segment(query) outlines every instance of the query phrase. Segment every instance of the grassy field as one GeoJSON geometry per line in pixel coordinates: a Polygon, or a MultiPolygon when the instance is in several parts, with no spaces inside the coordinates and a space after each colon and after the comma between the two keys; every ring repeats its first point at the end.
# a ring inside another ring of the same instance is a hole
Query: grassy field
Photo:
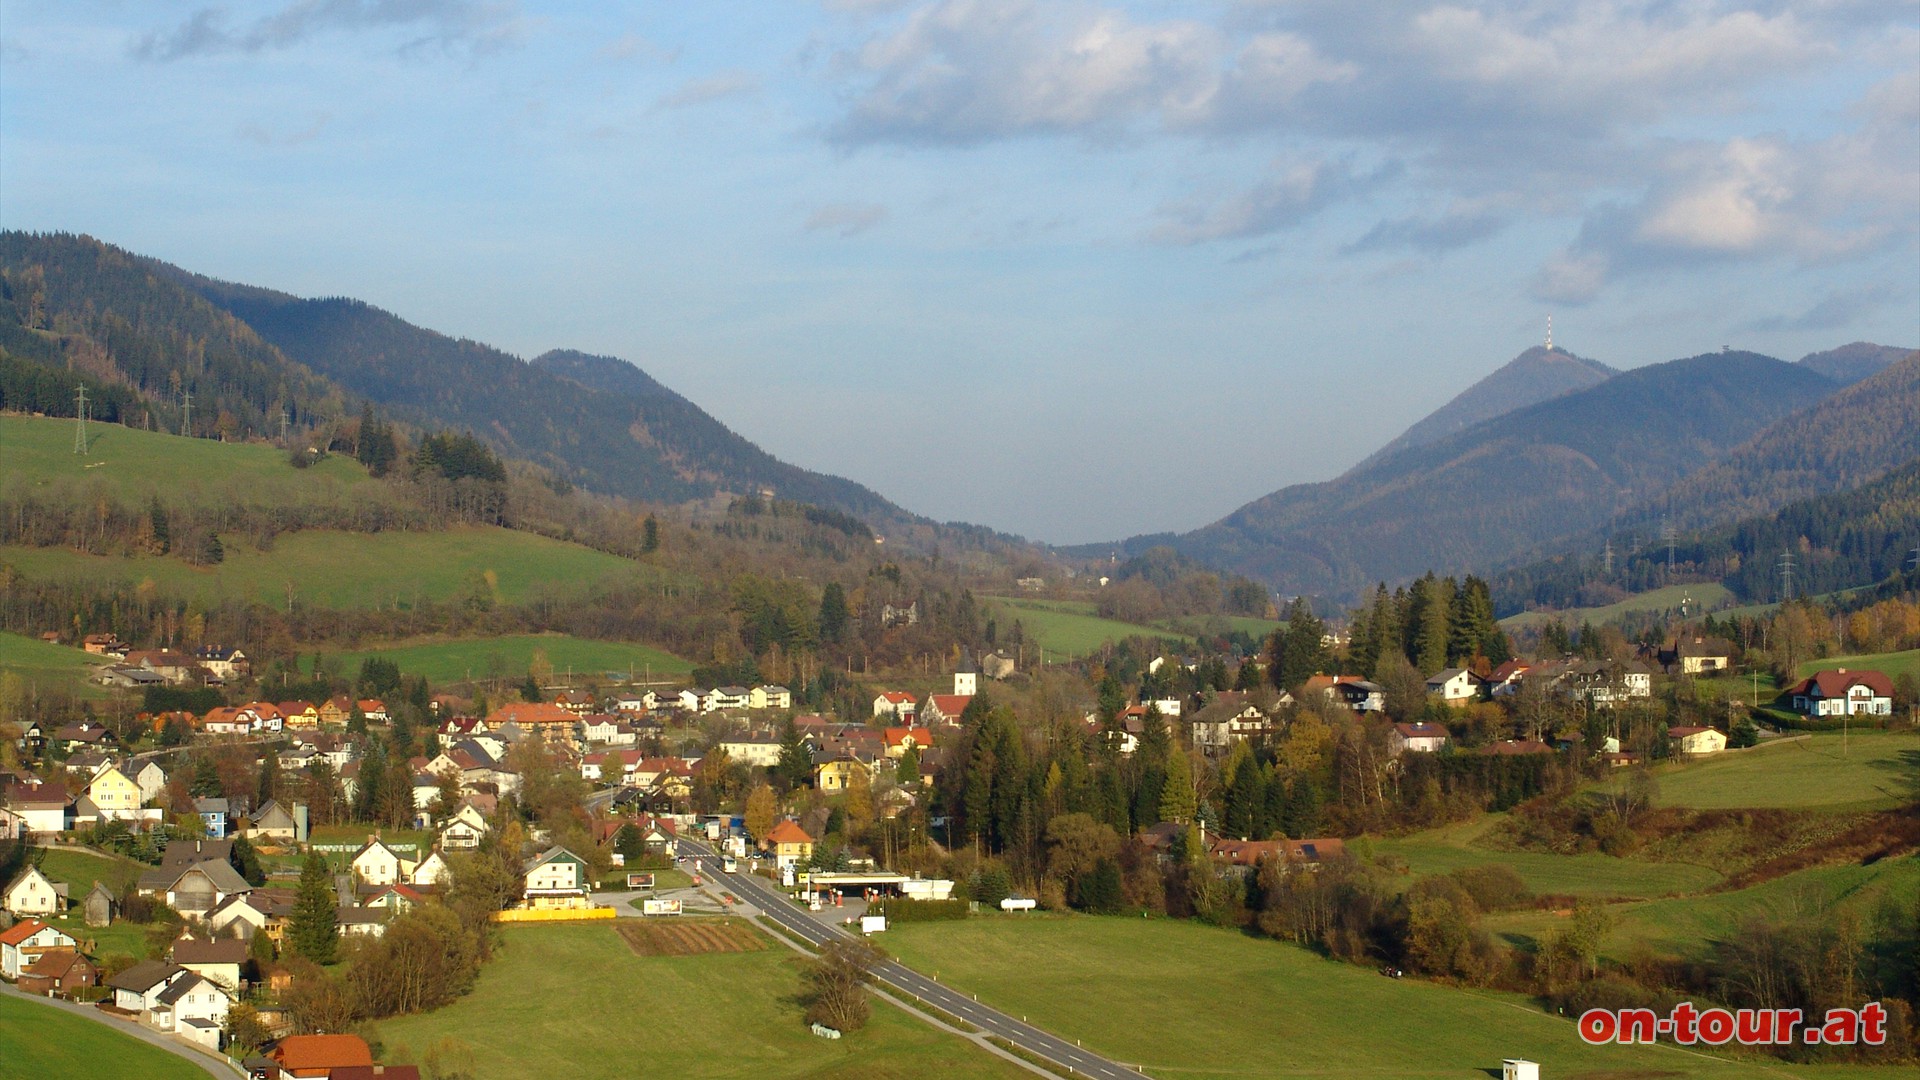
{"type": "MultiPolygon", "coordinates": [[[[1588,1047],[1571,1024],[1514,997],[1447,988],[1413,979],[1389,980],[1361,967],[1328,961],[1308,951],[1189,922],[1077,916],[1039,916],[906,925],[887,931],[884,944],[903,960],[987,1002],[1123,1062],[1142,1064],[1149,1075],[1187,1079],[1265,1076],[1482,1080],[1508,1056],[1545,1062],[1556,1080],[1609,1077],[1731,1078],[1755,1075],[1753,1064],[1692,1055],[1671,1047],[1588,1047]]],[[[1808,1077],[1893,1076],[1898,1071],[1793,1069],[1775,1075],[1808,1077]]]]}
{"type": "Polygon", "coordinates": [[[152,1080],[206,1080],[209,1073],[174,1054],[149,1045],[98,1021],[69,1014],[51,1006],[9,994],[0,996],[0,1076],[11,1078],[58,1078],[62,1080],[122,1080],[128,1076],[152,1080]]]}
{"type": "Polygon", "coordinates": [[[481,593],[498,603],[517,603],[540,593],[567,594],[604,579],[641,573],[636,563],[579,546],[502,528],[471,526],[436,532],[349,533],[315,530],[282,535],[268,552],[258,551],[236,536],[226,544],[226,559],[216,567],[197,567],[168,556],[90,556],[56,548],[0,547],[0,563],[10,563],[27,576],[45,579],[152,581],[162,594],[214,602],[227,598],[245,598],[284,610],[290,583],[295,604],[338,609],[405,606],[422,599],[442,600],[481,593]]]}
{"type": "Polygon", "coordinates": [[[89,654],[80,649],[46,643],[23,635],[0,632],[0,671],[20,675],[29,686],[45,691],[55,686],[63,686],[88,697],[105,698],[109,691],[88,681],[93,665],[104,662],[104,658],[89,654]]]}
{"type": "Polygon", "coordinates": [[[1811,661],[1798,665],[1797,672],[1803,678],[1819,671],[1844,667],[1849,670],[1876,670],[1887,674],[1890,678],[1905,674],[1920,675],[1920,649],[1889,653],[1834,657],[1811,661]]]}
{"type": "Polygon", "coordinates": [[[133,860],[77,848],[51,848],[44,851],[40,867],[50,880],[67,884],[72,907],[61,916],[47,921],[72,936],[98,958],[123,953],[138,959],[144,959],[150,951],[143,926],[118,920],[106,928],[92,928],[85,924],[83,902],[97,881],[105,881],[117,897],[146,868],[133,860]]]}
{"type": "MultiPolygon", "coordinates": [[[[1747,888],[1686,899],[1665,899],[1618,905],[1612,909],[1616,921],[1605,947],[1606,955],[1622,960],[1643,945],[1655,955],[1694,959],[1705,955],[1715,943],[1726,940],[1748,916],[1791,918],[1817,913],[1828,920],[1847,910],[1869,923],[1883,898],[1891,896],[1909,904],[1920,886],[1920,857],[1908,856],[1880,861],[1870,866],[1848,865],[1808,869],[1747,888]]],[[[1564,925],[1564,919],[1549,912],[1534,910],[1490,916],[1487,928],[1514,945],[1529,946],[1564,925]]]]}
{"type": "Polygon", "coordinates": [[[1018,619],[1028,640],[1036,642],[1053,658],[1077,658],[1096,652],[1108,643],[1138,636],[1159,638],[1171,642],[1188,642],[1190,638],[1163,629],[1098,617],[1091,602],[1048,600],[991,596],[985,598],[988,613],[998,622],[1000,635],[1006,635],[1018,619]]]}
{"type": "Polygon", "coordinates": [[[435,685],[472,679],[525,677],[536,650],[544,653],[557,678],[570,672],[577,678],[598,678],[614,672],[623,680],[630,669],[636,678],[680,677],[691,671],[693,664],[645,645],[599,641],[558,634],[530,634],[480,639],[404,642],[335,654],[342,664],[341,670],[351,675],[365,658],[376,655],[395,662],[404,673],[426,675],[435,685]]]}
{"type": "Polygon", "coordinates": [[[1679,608],[1683,601],[1691,600],[1690,611],[1697,614],[1725,607],[1735,598],[1730,590],[1719,584],[1711,582],[1669,586],[1637,594],[1610,605],[1554,611],[1532,611],[1520,613],[1501,620],[1502,625],[1513,629],[1548,623],[1556,618],[1569,628],[1578,627],[1584,620],[1598,625],[1627,614],[1650,611],[1665,611],[1679,608]]]}
{"type": "Polygon", "coordinates": [[[1374,851],[1404,858],[1412,875],[1448,873],[1471,866],[1502,864],[1512,867],[1535,894],[1646,898],[1701,892],[1719,881],[1722,875],[1708,867],[1683,863],[1663,863],[1619,858],[1599,853],[1565,855],[1537,852],[1502,851],[1479,845],[1482,838],[1500,822],[1499,816],[1488,815],[1472,822],[1441,827],[1399,838],[1374,841],[1374,851]]]}
{"type": "Polygon", "coordinates": [[[940,1033],[893,1007],[876,1002],[868,1029],[837,1042],[817,1038],[801,1023],[796,955],[782,945],[758,951],[674,957],[639,957],[617,936],[614,923],[513,926],[505,931],[505,951],[486,967],[473,994],[432,1013],[381,1022],[388,1060],[420,1061],[433,1043],[450,1037],[471,1048],[477,1061],[476,1080],[512,1080],[532,1076],[565,1076],[575,1080],[622,1080],[633,1075],[713,1078],[751,1076],[759,1080],[823,1077],[869,1080],[928,1076],[1013,1077],[1030,1075],[956,1037],[940,1033]]]}
{"type": "Polygon", "coordinates": [[[189,503],[314,501],[348,497],[354,488],[370,483],[365,470],[351,458],[335,455],[302,470],[291,467],[284,452],[272,446],[187,438],[108,424],[89,424],[89,453],[83,457],[73,454],[74,421],[40,417],[0,416],[0,460],[5,460],[7,474],[41,490],[68,487],[114,495],[126,500],[142,500],[163,489],[174,499],[189,503]]]}
{"type": "Polygon", "coordinates": [[[1886,809],[1920,799],[1920,734],[1867,729],[1849,735],[1824,731],[1811,737],[1659,767],[1659,804],[1707,809],[1764,808],[1798,808],[1828,810],[1886,809]]]}

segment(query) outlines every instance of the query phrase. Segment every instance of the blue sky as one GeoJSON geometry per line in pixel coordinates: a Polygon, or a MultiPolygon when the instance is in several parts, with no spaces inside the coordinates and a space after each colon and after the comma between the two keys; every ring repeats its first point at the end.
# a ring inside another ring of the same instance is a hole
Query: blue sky
{"type": "Polygon", "coordinates": [[[1199,526],[1278,486],[1332,477],[1537,339],[1550,312],[1560,346],[1623,368],[1735,345],[1787,358],[1854,340],[1920,345],[1920,5],[1847,0],[1762,4],[1700,2],[1503,3],[1312,0],[1134,4],[1012,0],[643,5],[487,0],[278,0],[216,4],[10,0],[0,11],[0,225],[85,232],[203,273],[308,295],[355,295],[422,325],[529,355],[565,346],[627,357],[782,458],[860,480],[915,511],[1069,543],[1199,526]]]}

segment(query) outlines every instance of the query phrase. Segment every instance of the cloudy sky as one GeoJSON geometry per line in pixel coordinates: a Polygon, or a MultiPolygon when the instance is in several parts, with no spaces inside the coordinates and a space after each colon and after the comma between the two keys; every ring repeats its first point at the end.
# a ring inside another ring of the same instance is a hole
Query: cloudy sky
{"type": "Polygon", "coordinates": [[[241,0],[212,6],[121,0],[9,0],[0,10],[0,225],[84,232],[204,273],[309,295],[354,295],[425,326],[529,355],[564,346],[627,357],[782,458],[859,479],[913,510],[1067,543],[1201,525],[1278,486],[1331,477],[1537,339],[1550,312],[1559,345],[1621,367],[1736,345],[1788,358],[1856,339],[1920,345],[1920,4],[1861,1],[1532,3],[1323,0],[1163,3],[988,0],[631,4],[485,0],[241,0]]]}

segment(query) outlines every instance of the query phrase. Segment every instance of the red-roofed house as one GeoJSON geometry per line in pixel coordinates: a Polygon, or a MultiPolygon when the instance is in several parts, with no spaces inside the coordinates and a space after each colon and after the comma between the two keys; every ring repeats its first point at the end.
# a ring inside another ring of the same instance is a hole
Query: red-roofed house
{"type": "Polygon", "coordinates": [[[929,696],[926,706],[922,713],[927,727],[933,727],[939,725],[958,725],[962,714],[972,699],[971,695],[935,694],[929,696]]]}
{"type": "Polygon", "coordinates": [[[1396,757],[1405,752],[1437,752],[1445,747],[1450,737],[1447,727],[1432,723],[1397,723],[1391,737],[1392,754],[1396,757]]]}
{"type": "Polygon", "coordinates": [[[509,724],[515,725],[525,732],[538,735],[549,742],[571,745],[575,742],[574,728],[579,718],[576,714],[554,704],[514,702],[497,707],[486,719],[490,728],[497,729],[509,724]]]}
{"type": "Polygon", "coordinates": [[[883,730],[882,734],[885,745],[885,757],[898,760],[903,757],[909,747],[923,749],[933,743],[929,732],[923,728],[901,727],[891,727],[883,730]]]}
{"type": "Polygon", "coordinates": [[[1892,714],[1893,686],[1887,674],[1872,670],[1848,671],[1845,667],[1819,672],[1789,689],[1791,707],[1796,711],[1812,717],[1864,715],[1886,716],[1892,714]]]}
{"type": "Polygon", "coordinates": [[[327,1079],[336,1069],[373,1066],[371,1049],[363,1038],[352,1035],[324,1035],[295,1035],[284,1038],[267,1056],[278,1065],[284,1077],[327,1079]]]}
{"type": "Polygon", "coordinates": [[[771,831],[766,839],[773,849],[778,867],[785,867],[795,865],[812,857],[814,841],[793,819],[785,819],[778,823],[771,831]]]}
{"type": "Polygon", "coordinates": [[[1266,859],[1277,858],[1290,863],[1298,863],[1317,867],[1318,863],[1344,853],[1344,842],[1336,838],[1306,839],[1301,840],[1279,839],[1264,841],[1253,841],[1218,838],[1209,845],[1209,852],[1215,861],[1234,867],[1254,867],[1266,859]]]}
{"type": "Polygon", "coordinates": [[[897,691],[886,691],[877,696],[873,705],[873,719],[892,718],[910,726],[918,710],[917,702],[913,695],[897,691]]]}
{"type": "Polygon", "coordinates": [[[30,917],[21,921],[0,934],[0,973],[9,979],[17,979],[23,971],[47,952],[54,949],[77,949],[77,943],[69,934],[30,917]]]}

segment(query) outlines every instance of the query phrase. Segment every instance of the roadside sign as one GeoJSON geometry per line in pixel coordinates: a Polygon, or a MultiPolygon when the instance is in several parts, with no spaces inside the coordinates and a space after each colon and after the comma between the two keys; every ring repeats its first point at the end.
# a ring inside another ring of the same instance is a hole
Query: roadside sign
{"type": "Polygon", "coordinates": [[[651,872],[643,873],[630,873],[626,875],[628,889],[632,890],[645,889],[651,889],[655,887],[655,875],[651,872]]]}

